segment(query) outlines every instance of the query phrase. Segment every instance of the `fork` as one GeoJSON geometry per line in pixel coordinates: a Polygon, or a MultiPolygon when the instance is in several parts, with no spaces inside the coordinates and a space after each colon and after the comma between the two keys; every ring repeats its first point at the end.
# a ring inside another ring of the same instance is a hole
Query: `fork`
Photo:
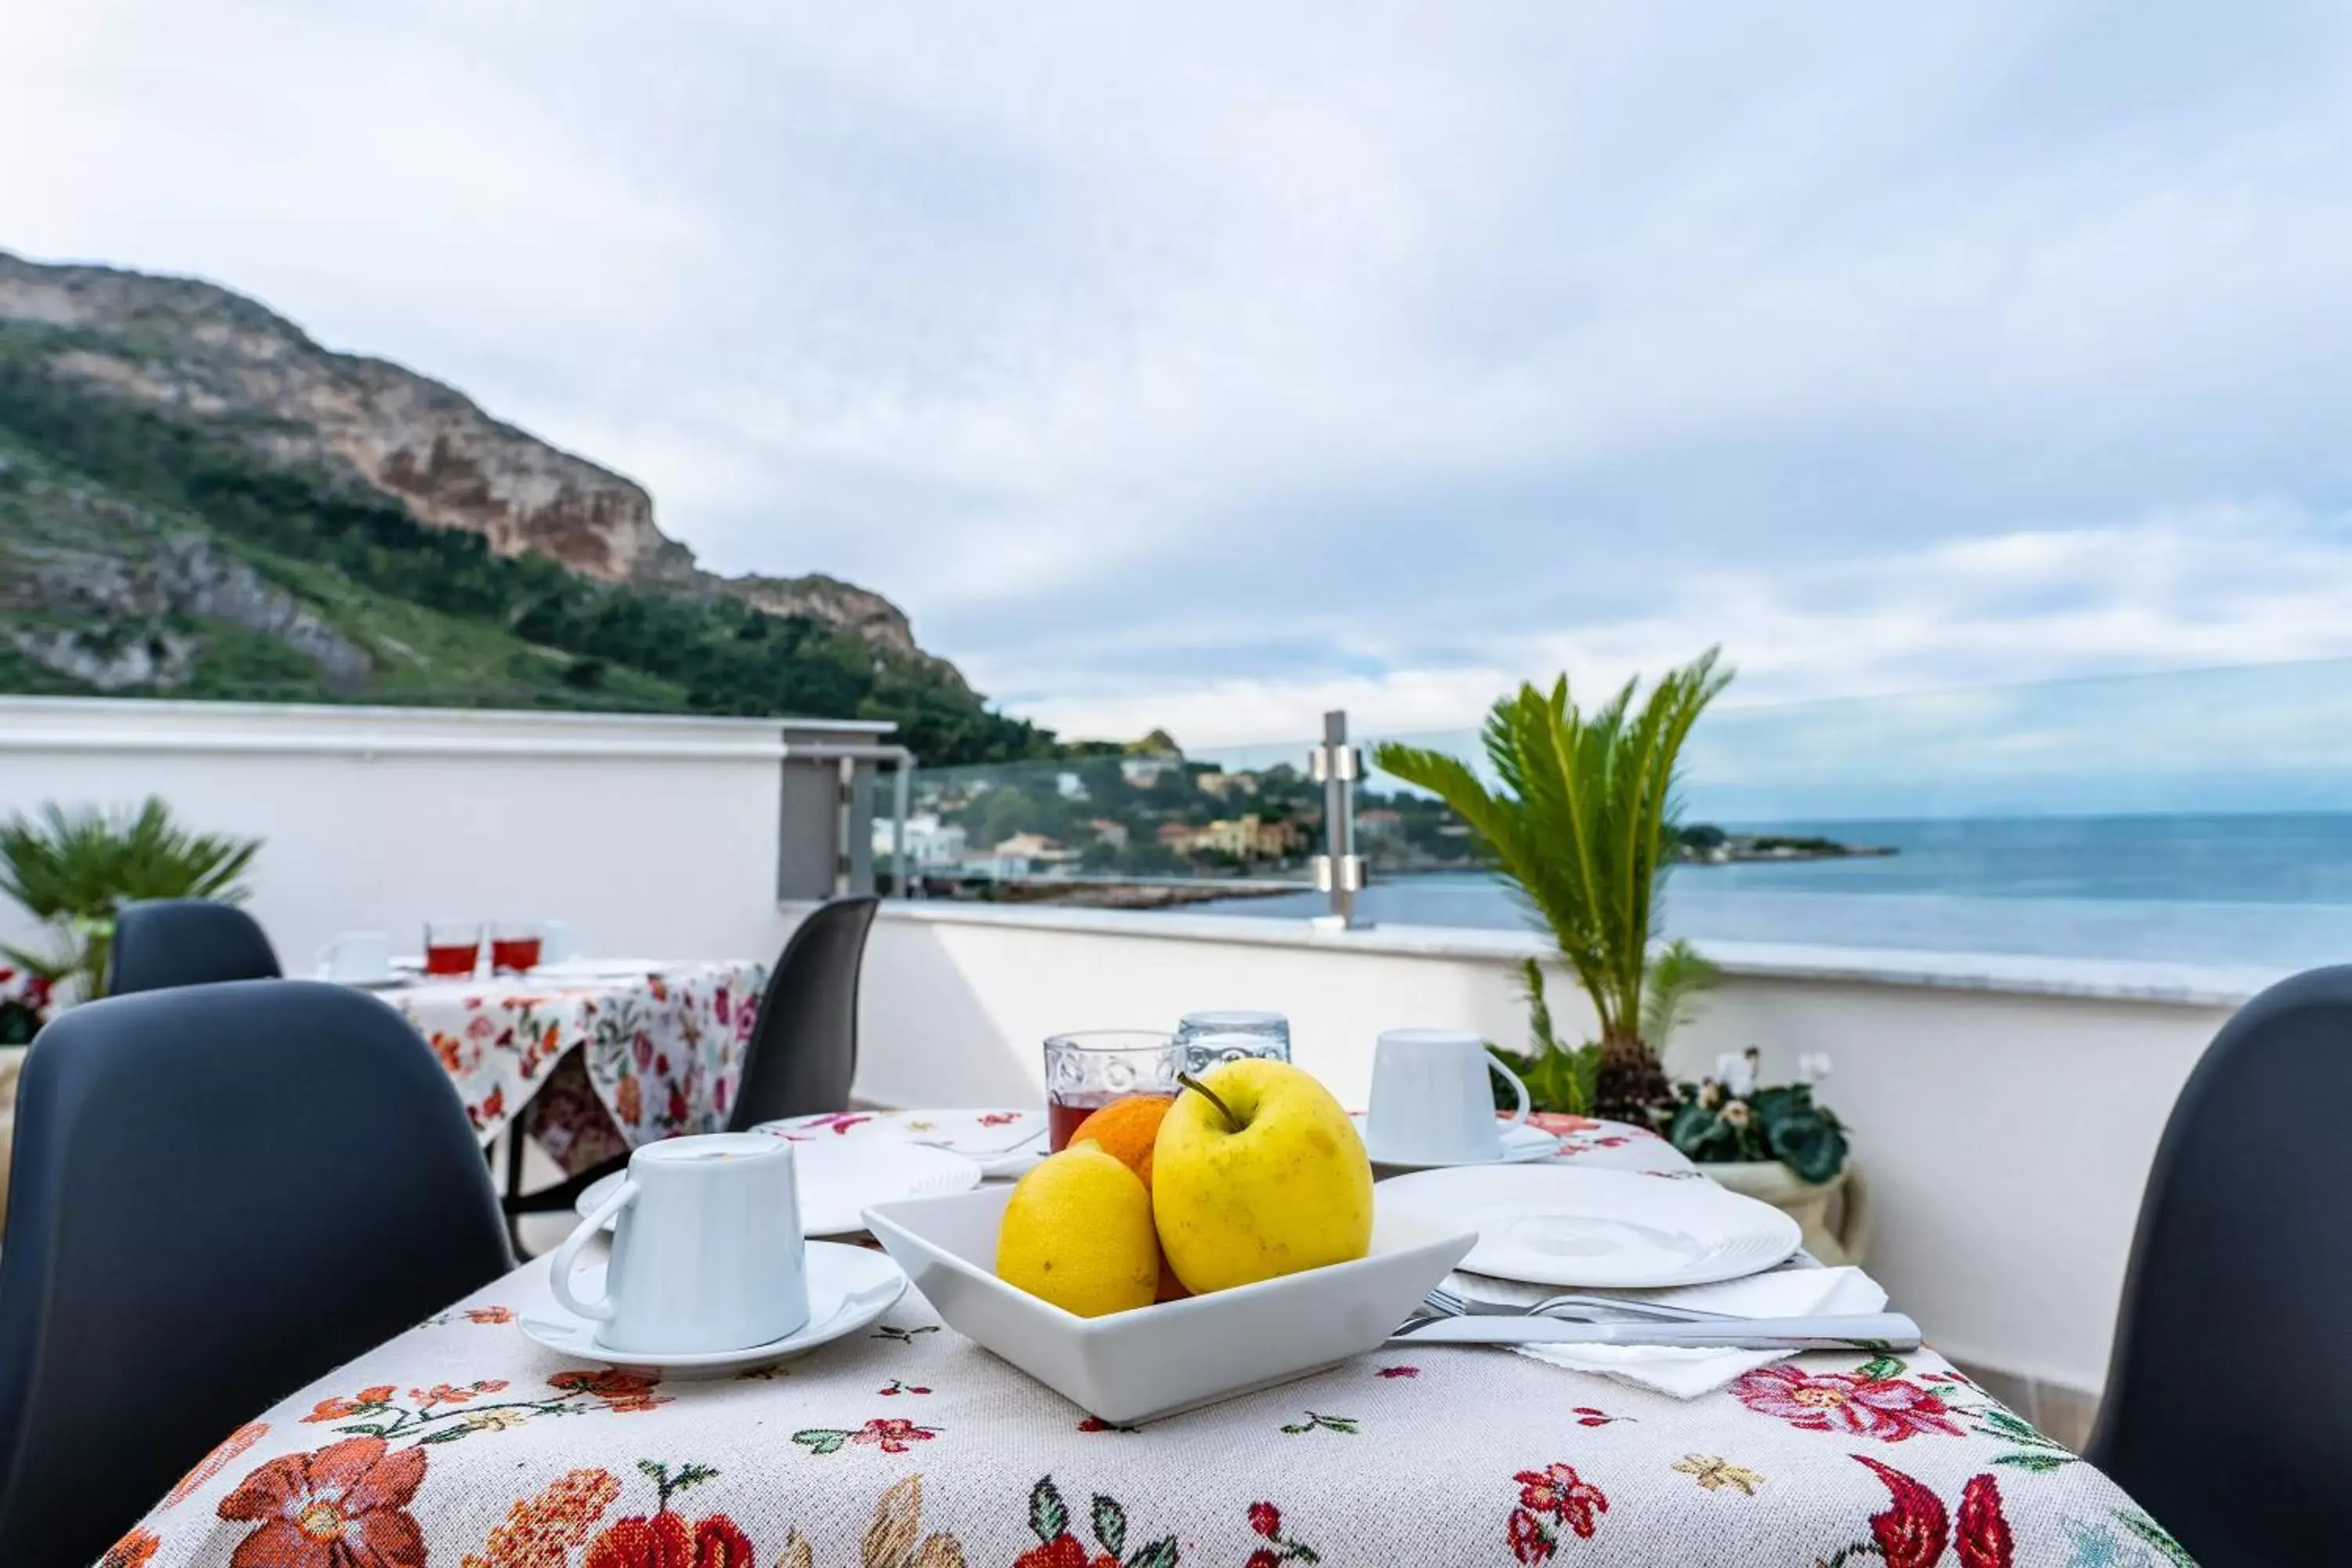
{"type": "Polygon", "coordinates": [[[1472,1316],[1549,1317],[1568,1321],[1608,1321],[1610,1315],[1667,1322],[1691,1322],[1733,1321],[1736,1315],[1643,1300],[1569,1293],[1555,1295],[1525,1306],[1494,1302],[1465,1297],[1439,1284],[1427,1292],[1423,1303],[1433,1313],[1454,1317],[1472,1316]]]}

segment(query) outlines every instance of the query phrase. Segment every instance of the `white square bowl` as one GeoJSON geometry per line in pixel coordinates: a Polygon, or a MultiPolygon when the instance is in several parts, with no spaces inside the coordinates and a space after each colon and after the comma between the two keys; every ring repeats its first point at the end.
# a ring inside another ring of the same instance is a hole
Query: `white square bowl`
{"type": "Polygon", "coordinates": [[[994,1273],[997,1231],[1013,1188],[1007,1184],[956,1194],[878,1205],[863,1212],[869,1228],[946,1323],[1105,1422],[1129,1426],[1297,1378],[1378,1348],[1478,1239],[1475,1231],[1395,1209],[1376,1198],[1370,1250],[1363,1258],[1213,1293],[1093,1319],[1080,1318],[1003,1282],[994,1273]]]}

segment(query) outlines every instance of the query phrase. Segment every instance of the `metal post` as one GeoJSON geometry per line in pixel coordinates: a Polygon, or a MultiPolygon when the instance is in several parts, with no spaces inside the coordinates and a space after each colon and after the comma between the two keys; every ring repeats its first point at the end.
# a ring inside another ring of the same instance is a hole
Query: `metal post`
{"type": "Polygon", "coordinates": [[[1325,713],[1323,742],[1310,755],[1310,775],[1324,785],[1326,852],[1312,860],[1316,886],[1329,897],[1330,912],[1313,921],[1314,925],[1330,929],[1355,929],[1360,925],[1356,913],[1356,896],[1368,881],[1363,859],[1355,852],[1353,791],[1362,773],[1361,755],[1348,743],[1346,712],[1337,710],[1325,713]]]}
{"type": "Polygon", "coordinates": [[[895,763],[894,774],[892,854],[894,893],[902,899],[914,897],[908,883],[907,864],[908,829],[911,794],[911,754],[902,752],[895,763]]]}
{"type": "Polygon", "coordinates": [[[844,754],[837,761],[837,790],[836,811],[835,897],[845,896],[852,890],[853,870],[856,863],[853,837],[856,817],[855,804],[856,759],[844,754]]]}

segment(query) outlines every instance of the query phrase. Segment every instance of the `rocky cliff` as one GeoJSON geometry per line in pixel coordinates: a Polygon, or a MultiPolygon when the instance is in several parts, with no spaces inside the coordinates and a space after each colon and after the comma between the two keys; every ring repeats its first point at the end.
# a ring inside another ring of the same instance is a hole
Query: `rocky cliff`
{"type": "Polygon", "coordinates": [[[209,283],[92,266],[35,264],[0,250],[0,325],[53,329],[46,352],[48,370],[76,383],[229,433],[271,462],[313,466],[401,500],[428,526],[478,532],[502,556],[536,552],[597,580],[739,598],[773,615],[803,616],[852,632],[877,647],[922,660],[962,686],[951,668],[918,650],[905,615],[883,596],[826,576],[721,578],[697,569],[691,550],[656,527],[652,499],[641,485],[493,418],[457,390],[385,361],[329,351],[259,303],[209,283]]]}

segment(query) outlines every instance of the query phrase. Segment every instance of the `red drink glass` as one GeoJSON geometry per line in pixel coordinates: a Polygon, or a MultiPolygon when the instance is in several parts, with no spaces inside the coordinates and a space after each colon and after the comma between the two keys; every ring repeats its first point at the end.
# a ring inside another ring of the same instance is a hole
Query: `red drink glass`
{"type": "Polygon", "coordinates": [[[1173,1096],[1181,1056],[1171,1036],[1161,1032],[1132,1030],[1096,1030],[1052,1037],[1044,1043],[1049,1123],[1049,1152],[1060,1152],[1084,1118],[1104,1106],[1124,1099],[1152,1095],[1173,1096]]]}
{"type": "Polygon", "coordinates": [[[439,977],[470,977],[478,971],[483,938],[483,927],[478,923],[432,922],[425,927],[424,951],[425,974],[439,977]]]}
{"type": "Polygon", "coordinates": [[[503,973],[526,973],[539,965],[541,955],[541,936],[536,925],[502,924],[493,929],[490,942],[493,972],[503,973]]]}

